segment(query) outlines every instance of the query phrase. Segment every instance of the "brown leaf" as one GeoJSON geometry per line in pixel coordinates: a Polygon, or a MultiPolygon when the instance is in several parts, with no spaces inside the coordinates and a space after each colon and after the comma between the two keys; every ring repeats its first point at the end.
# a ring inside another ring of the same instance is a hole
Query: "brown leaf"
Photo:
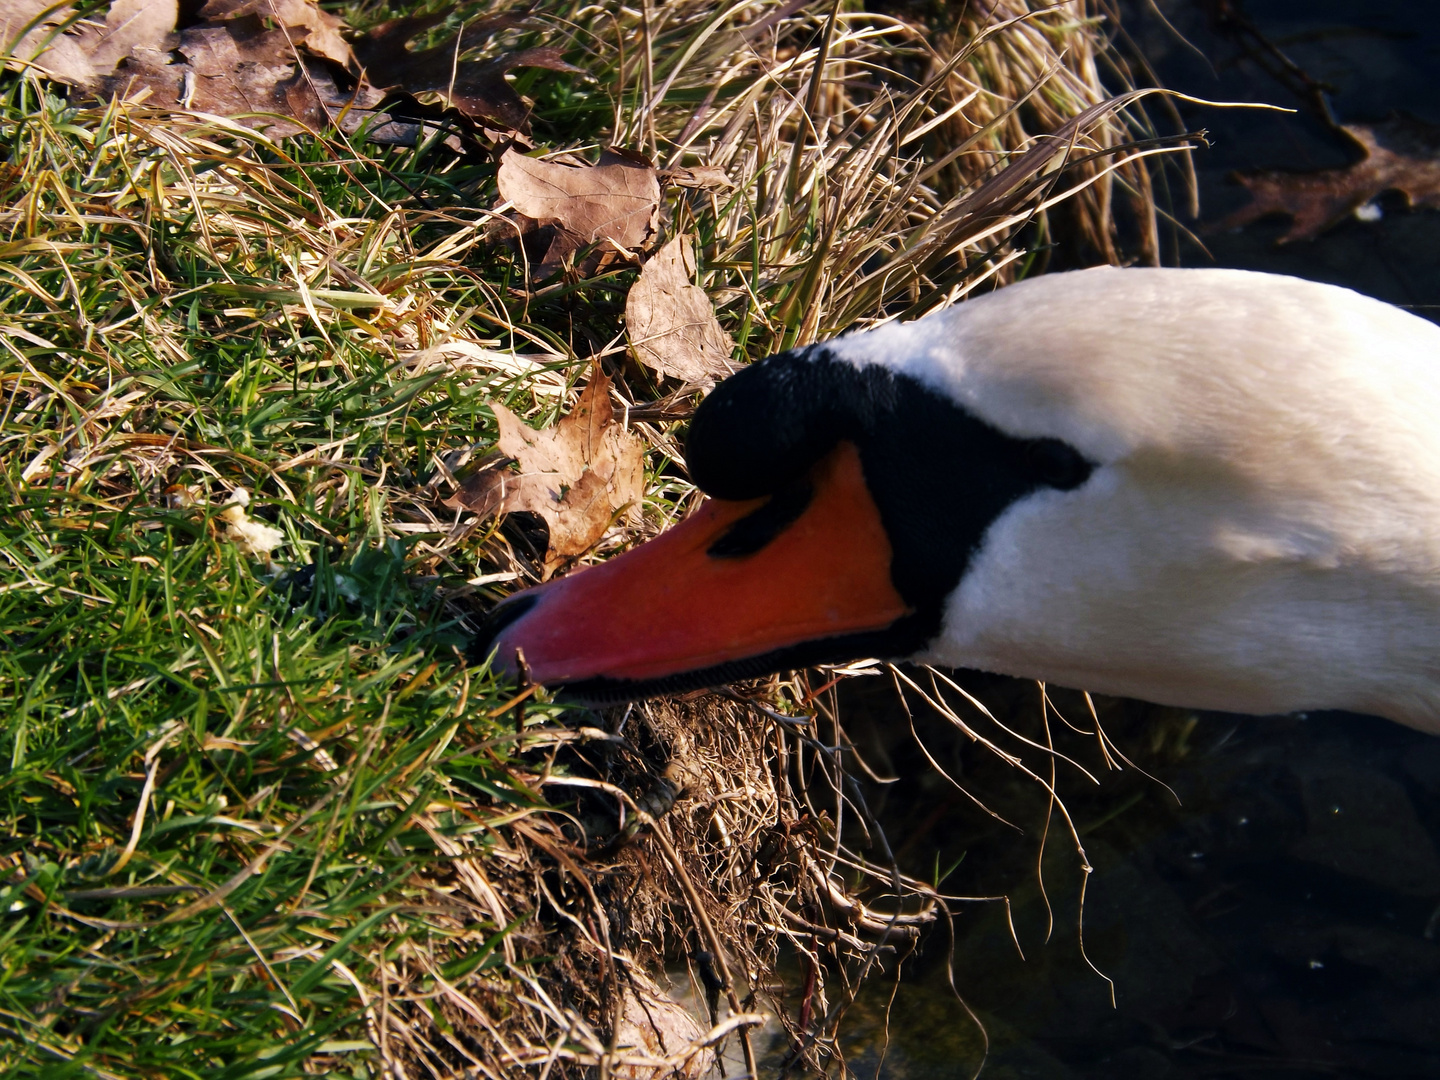
{"type": "Polygon", "coordinates": [[[558,269],[566,258],[580,247],[597,242],[608,251],[629,255],[645,246],[657,229],[660,188],[654,168],[614,154],[597,165],[572,166],[530,158],[508,148],[500,162],[497,179],[501,197],[514,205],[519,214],[555,229],[555,236],[538,269],[537,276],[546,276],[558,269]]]}
{"type": "Polygon", "coordinates": [[[115,0],[106,16],[106,31],[95,46],[91,61],[99,71],[112,70],[122,61],[134,55],[147,53],[162,54],[174,46],[174,33],[178,11],[176,0],[115,0]]]}
{"type": "Polygon", "coordinates": [[[178,51],[184,58],[184,63],[158,63],[131,58],[103,83],[106,92],[133,99],[145,92],[148,103],[164,107],[185,107],[219,115],[238,116],[251,126],[264,128],[271,137],[283,137],[332,123],[349,104],[353,106],[343,125],[349,131],[374,114],[370,109],[380,98],[375,92],[356,98],[337,89],[329,72],[319,62],[300,57],[302,66],[297,68],[295,51],[284,30],[263,28],[258,19],[247,17],[229,20],[226,24],[191,27],[181,34],[178,51]],[[271,113],[277,116],[246,116],[252,113],[271,113]],[[297,123],[286,122],[285,116],[294,117],[297,123]]]}
{"type": "MultiPolygon", "coordinates": [[[[231,117],[260,112],[295,117],[296,124],[268,117],[245,117],[250,126],[265,127],[271,136],[285,136],[337,122],[350,134],[374,119],[370,130],[376,141],[414,141],[420,132],[412,125],[399,125],[372,111],[383,95],[364,84],[355,92],[339,90],[327,61],[344,64],[351,56],[339,32],[345,23],[319,9],[312,0],[209,0],[199,12],[202,21],[176,34],[177,0],[114,0],[104,25],[82,20],[57,36],[55,30],[68,12],[48,15],[46,25],[27,35],[22,44],[40,51],[37,64],[55,79],[93,94],[114,95],[163,107],[184,107],[231,117]]],[[[41,11],[40,0],[15,0],[15,6],[0,11],[0,29],[13,33],[41,11]]]]}
{"type": "MultiPolygon", "coordinates": [[[[64,33],[55,35],[54,30],[74,13],[69,7],[48,14],[41,24],[11,50],[14,56],[35,61],[36,65],[57,81],[92,90],[121,63],[134,55],[160,58],[175,45],[176,0],[115,0],[105,17],[104,26],[88,20],[74,22],[64,33]]],[[[0,32],[8,43],[22,26],[52,5],[37,0],[21,0],[3,5],[6,9],[0,16],[0,32]]]]}
{"type": "Polygon", "coordinates": [[[184,33],[179,51],[187,60],[194,77],[191,104],[193,108],[222,115],[259,111],[284,113],[288,111],[280,84],[296,75],[293,54],[282,30],[264,30],[256,24],[244,25],[237,21],[233,26],[194,27],[184,33]]]}
{"type": "Polygon", "coordinates": [[[1346,125],[1342,129],[1363,152],[1365,157],[1348,167],[1302,173],[1271,171],[1236,177],[1251,193],[1253,202],[1225,218],[1216,228],[1236,229],[1275,212],[1293,217],[1293,223],[1280,242],[1313,238],[1386,191],[1398,191],[1411,207],[1440,207],[1440,130],[1409,117],[1395,116],[1378,125],[1346,125]]]}
{"type": "Polygon", "coordinates": [[[500,404],[492,405],[499,428],[499,450],[518,464],[518,472],[489,467],[471,476],[445,505],[478,513],[526,511],[541,515],[550,530],[543,577],[549,578],[560,565],[594,547],[621,511],[633,519],[643,495],[643,443],[615,422],[610,399],[611,381],[597,368],[572,411],[551,428],[537,432],[500,404]]]}
{"type": "Polygon", "coordinates": [[[293,65],[269,64],[264,58],[234,63],[235,56],[246,56],[245,42],[209,27],[187,30],[182,36],[181,53],[193,62],[158,66],[131,60],[104,82],[105,92],[136,100],[142,96],[151,106],[192,108],[198,111],[236,117],[248,126],[263,130],[272,138],[282,138],[337,123],[348,134],[353,134],[368,120],[367,137],[376,142],[412,145],[419,136],[419,124],[399,123],[373,109],[381,95],[365,86],[356,94],[339,90],[327,69],[307,63],[301,71],[293,65]]]}
{"type": "Polygon", "coordinates": [[[0,43],[10,47],[10,55],[28,60],[31,50],[39,47],[51,29],[73,12],[68,8],[46,13],[54,4],[45,0],[6,0],[0,7],[0,43]],[[39,24],[22,38],[18,36],[24,28],[42,15],[46,15],[39,24]]]}
{"type": "Polygon", "coordinates": [[[72,27],[69,32],[56,35],[57,27],[66,19],[74,15],[73,9],[65,8],[50,13],[22,37],[17,37],[21,30],[51,6],[43,0],[10,0],[0,4],[0,37],[10,47],[6,56],[7,67],[12,59],[32,64],[51,78],[67,85],[92,85],[99,77],[90,59],[94,40],[101,31],[95,26],[72,27]]]}
{"type": "Polygon", "coordinates": [[[643,265],[639,278],[629,291],[626,304],[626,324],[631,343],[639,360],[661,375],[693,383],[707,384],[734,371],[730,360],[735,343],[719,324],[707,294],[692,282],[696,268],[690,237],[676,235],[643,265]]]}
{"type": "Polygon", "coordinates": [[[558,48],[539,47],[501,55],[486,61],[462,60],[460,55],[489,39],[497,31],[521,22],[515,16],[498,15],[469,24],[457,39],[425,50],[411,51],[406,46],[412,38],[442,21],[448,13],[443,11],[432,15],[401,18],[378,25],[357,42],[354,49],[370,83],[383,89],[396,89],[411,95],[436,94],[465,116],[517,131],[527,130],[529,108],[505,78],[506,73],[516,68],[531,67],[573,72],[581,70],[563,60],[558,48]]]}
{"type": "Polygon", "coordinates": [[[471,22],[458,40],[413,54],[405,46],[411,37],[447,18],[447,13],[393,21],[377,28],[358,43],[370,77],[345,90],[341,67],[359,77],[354,53],[342,33],[346,24],[308,0],[202,0],[188,0],[182,12],[173,0],[114,0],[103,26],[95,20],[76,20],[74,7],[51,7],[49,0],[0,0],[0,40],[12,41],[35,19],[39,23],[16,42],[11,55],[34,64],[55,80],[95,95],[147,101],[151,105],[235,116],[277,138],[336,123],[349,135],[365,126],[372,142],[414,144],[428,123],[399,120],[376,111],[388,86],[413,95],[435,93],[462,113],[504,131],[480,128],[494,138],[523,131],[529,108],[505,79],[506,73],[522,66],[574,71],[556,49],[547,47],[508,53],[486,61],[459,60],[460,54],[485,42],[498,30],[522,22],[505,14],[471,22]]]}
{"type": "Polygon", "coordinates": [[[311,0],[207,0],[199,13],[201,19],[217,22],[246,16],[256,16],[270,20],[289,31],[287,40],[302,45],[310,53],[333,61],[343,66],[349,66],[353,58],[351,48],[339,32],[347,26],[343,20],[322,10],[311,0]]]}

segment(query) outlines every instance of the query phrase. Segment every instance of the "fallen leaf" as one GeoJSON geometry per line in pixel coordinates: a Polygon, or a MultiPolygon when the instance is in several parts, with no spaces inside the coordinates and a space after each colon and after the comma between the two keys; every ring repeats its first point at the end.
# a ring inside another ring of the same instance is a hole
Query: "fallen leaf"
{"type": "MultiPolygon", "coordinates": [[[[329,64],[349,61],[349,48],[339,34],[344,22],[320,10],[311,0],[211,0],[198,12],[205,20],[176,31],[177,19],[183,18],[175,0],[115,0],[103,24],[77,19],[62,31],[60,26],[74,16],[71,9],[56,9],[12,51],[15,57],[29,60],[55,80],[96,95],[146,101],[151,105],[242,117],[249,126],[263,127],[275,138],[338,122],[350,134],[367,122],[376,141],[412,141],[419,135],[416,125],[398,124],[373,110],[384,95],[365,84],[350,92],[339,89],[329,64]],[[294,117],[295,124],[276,117],[294,117]],[[265,112],[276,116],[246,116],[265,112]]],[[[0,14],[0,31],[11,35],[46,10],[38,0],[16,0],[0,14]]]]}
{"type": "Polygon", "coordinates": [[[221,21],[250,16],[268,19],[287,31],[286,37],[289,42],[300,44],[311,54],[328,59],[342,66],[349,66],[353,59],[351,48],[339,32],[347,26],[342,19],[322,10],[310,0],[208,0],[198,13],[202,20],[221,21]]]}
{"type": "Polygon", "coordinates": [[[677,378],[688,383],[707,384],[734,371],[730,360],[735,342],[720,326],[709,298],[693,281],[695,264],[691,240],[685,236],[676,236],[644,263],[638,279],[630,289],[626,304],[626,328],[638,359],[664,377],[677,378]]]}
{"type": "Polygon", "coordinates": [[[462,60],[461,55],[489,39],[496,31],[520,23],[515,16],[499,15],[470,23],[456,39],[428,49],[412,51],[406,46],[416,35],[440,23],[448,14],[448,10],[429,15],[394,19],[375,27],[355,43],[355,52],[369,82],[377,87],[397,89],[411,95],[434,94],[465,116],[517,131],[527,131],[529,107],[504,77],[508,71],[524,67],[574,72],[582,70],[564,61],[558,48],[538,47],[504,54],[485,61],[462,60]]]}
{"type": "Polygon", "coordinates": [[[229,26],[198,27],[185,31],[179,51],[188,62],[194,80],[189,104],[198,110],[225,115],[233,115],[249,112],[288,112],[281,84],[296,75],[293,54],[282,30],[266,30],[247,21],[244,25],[237,21],[229,26]]]}
{"type": "Polygon", "coordinates": [[[657,229],[660,191],[656,170],[629,157],[611,154],[596,165],[575,166],[529,158],[508,148],[501,160],[497,178],[501,198],[512,203],[519,214],[540,225],[554,227],[554,236],[536,271],[536,277],[548,276],[560,268],[566,258],[585,245],[599,243],[603,252],[633,257],[652,237],[657,229]]]}
{"type": "MultiPolygon", "coordinates": [[[[431,95],[476,123],[474,134],[492,140],[523,138],[530,108],[506,79],[506,73],[522,67],[579,72],[553,47],[530,48],[483,60],[462,59],[498,31],[524,21],[510,14],[471,21],[455,40],[431,48],[410,52],[408,41],[447,18],[450,12],[396,20],[375,28],[352,45],[345,38],[346,23],[309,0],[123,0],[114,0],[103,22],[79,18],[74,6],[42,0],[0,0],[0,42],[15,42],[5,60],[12,67],[32,65],[56,81],[91,94],[236,117],[276,138],[335,124],[351,136],[363,127],[374,142],[415,144],[435,122],[402,120],[375,111],[388,94],[431,95]]],[[[458,148],[460,140],[453,134],[446,141],[458,148]]]]}
{"type": "Polygon", "coordinates": [[[0,48],[7,49],[7,56],[26,59],[42,46],[44,40],[73,10],[68,8],[52,11],[54,4],[45,0],[6,0],[0,7],[0,48]],[[22,32],[35,20],[40,21],[22,36],[22,32]]]}
{"type": "Polygon", "coordinates": [[[1313,238],[1387,191],[1396,191],[1405,198],[1409,206],[1440,208],[1440,129],[1405,116],[1395,116],[1378,125],[1345,125],[1341,129],[1365,155],[1360,160],[1344,168],[1303,172],[1268,171],[1236,177],[1250,191],[1252,202],[1224,219],[1215,228],[1237,229],[1275,212],[1294,218],[1281,242],[1313,238]]]}
{"type": "Polygon", "coordinates": [[[572,411],[551,428],[536,432],[502,405],[492,405],[499,429],[499,452],[518,463],[518,471],[492,466],[473,473],[445,505],[482,514],[528,511],[543,517],[550,532],[542,576],[548,579],[563,563],[593,548],[620,513],[633,520],[643,495],[643,442],[615,422],[610,399],[611,381],[597,368],[572,411]]]}
{"type": "Polygon", "coordinates": [[[363,86],[358,94],[341,92],[321,62],[297,56],[283,29],[264,30],[257,19],[231,19],[226,26],[196,26],[181,32],[178,50],[185,62],[175,63],[132,57],[103,82],[104,92],[132,100],[143,99],[155,107],[180,107],[236,118],[277,138],[327,126],[338,121],[351,134],[366,120],[378,120],[383,125],[388,118],[372,111],[382,95],[363,86]]]}
{"type": "Polygon", "coordinates": [[[116,0],[107,12],[103,25],[91,19],[74,19],[75,11],[71,6],[57,7],[39,0],[8,0],[0,17],[0,34],[8,45],[25,25],[45,13],[40,23],[10,48],[10,55],[28,61],[58,81],[92,90],[122,62],[134,55],[161,57],[175,45],[174,29],[178,12],[176,0],[116,0]],[[67,22],[71,23],[64,31],[58,29],[67,22]]]}

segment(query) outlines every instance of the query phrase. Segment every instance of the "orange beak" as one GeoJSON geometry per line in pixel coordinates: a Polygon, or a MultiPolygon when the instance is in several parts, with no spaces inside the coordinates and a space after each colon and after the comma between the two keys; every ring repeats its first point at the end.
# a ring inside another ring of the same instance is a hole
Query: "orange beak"
{"type": "Polygon", "coordinates": [[[574,685],[590,698],[622,698],[716,683],[804,664],[856,658],[825,654],[849,637],[883,631],[911,611],[890,581],[891,546],[878,509],[866,485],[858,449],[846,441],[815,466],[808,478],[809,497],[795,518],[753,544],[735,541],[761,517],[770,500],[734,501],[708,500],[680,525],[622,556],[518,595],[492,613],[488,642],[477,643],[477,659],[494,652],[497,666],[545,685],[574,685]]]}

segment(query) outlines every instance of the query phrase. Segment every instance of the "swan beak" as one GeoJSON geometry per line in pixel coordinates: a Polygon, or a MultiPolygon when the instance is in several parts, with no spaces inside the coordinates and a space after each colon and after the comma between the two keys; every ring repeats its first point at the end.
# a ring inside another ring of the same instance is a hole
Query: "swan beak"
{"type": "MultiPolygon", "coordinates": [[[[516,676],[553,687],[574,684],[583,697],[621,699],[665,690],[679,676],[719,668],[833,637],[884,629],[911,611],[890,581],[891,544],[865,480],[858,449],[845,441],[814,467],[804,481],[783,495],[748,501],[707,500],[680,525],[623,555],[519,594],[496,608],[470,654],[516,676]]],[[[715,683],[743,674],[728,666],[715,683]]]]}

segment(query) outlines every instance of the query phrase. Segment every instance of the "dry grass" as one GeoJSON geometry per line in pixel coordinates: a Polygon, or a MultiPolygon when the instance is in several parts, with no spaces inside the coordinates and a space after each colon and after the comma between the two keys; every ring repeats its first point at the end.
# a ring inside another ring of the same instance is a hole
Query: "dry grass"
{"type": "MultiPolygon", "coordinates": [[[[528,700],[456,660],[472,614],[537,575],[534,535],[444,508],[458,471],[494,444],[493,401],[539,424],[554,420],[591,363],[606,364],[649,451],[643,526],[609,533],[590,559],[631,544],[675,521],[696,496],[676,466],[692,391],[656,383],[629,360],[620,319],[632,268],[532,285],[519,250],[497,242],[493,160],[455,155],[437,138],[417,148],[376,148],[328,134],[277,143],[226,120],[56,99],[34,75],[9,73],[0,110],[0,275],[0,465],[7,511],[0,526],[0,701],[5,715],[0,950],[0,1060],[7,1075],[377,1076],[658,1075],[703,1064],[706,1044],[749,1023],[784,947],[803,957],[813,980],[787,1018],[798,1057],[835,1069],[834,1035],[857,985],[939,911],[934,889],[892,870],[879,832],[865,854],[847,848],[861,804],[841,765],[847,752],[805,677],[748,689],[746,701],[710,696],[595,715],[528,700]],[[646,997],[646,970],[683,955],[715,995],[717,1027],[650,1046],[631,1004],[646,997]],[[274,567],[245,557],[223,512],[234,488],[285,538],[274,567]]],[[[610,142],[651,152],[661,163],[720,165],[736,185],[729,192],[669,191],[666,230],[697,233],[701,277],[745,360],[872,320],[925,313],[982,284],[1038,270],[1053,235],[1114,259],[1120,204],[1139,258],[1157,254],[1146,120],[1101,89],[1105,25],[1091,4],[976,3],[941,33],[894,17],[764,1],[722,9],[686,3],[545,9],[486,48],[557,42],[590,78],[524,73],[543,149],[582,154],[610,142]]]]}
{"type": "Polygon", "coordinates": [[[1112,82],[1128,79],[1105,44],[1102,12],[1083,2],[1042,5],[1008,1],[966,5],[958,25],[943,32],[886,16],[818,9],[774,22],[775,7],[748,5],[732,30],[720,32],[709,9],[667,4],[650,27],[651,49],[634,62],[655,106],[618,117],[621,143],[647,145],[668,165],[698,162],[722,166],[738,187],[729,199],[695,195],[676,209],[675,228],[695,227],[705,240],[711,294],[753,356],[839,333],[869,319],[922,316],[992,276],[1001,283],[1033,268],[1054,227],[1049,209],[1062,204],[1070,230],[1103,260],[1117,261],[1115,201],[1125,203],[1136,226],[1131,257],[1158,259],[1158,238],[1149,172],[1138,163],[1147,150],[1130,144],[1154,137],[1142,114],[1125,113],[1101,84],[1101,64],[1112,82]],[[1022,229],[1031,230],[1024,246],[1013,243],[1022,229]]]}

